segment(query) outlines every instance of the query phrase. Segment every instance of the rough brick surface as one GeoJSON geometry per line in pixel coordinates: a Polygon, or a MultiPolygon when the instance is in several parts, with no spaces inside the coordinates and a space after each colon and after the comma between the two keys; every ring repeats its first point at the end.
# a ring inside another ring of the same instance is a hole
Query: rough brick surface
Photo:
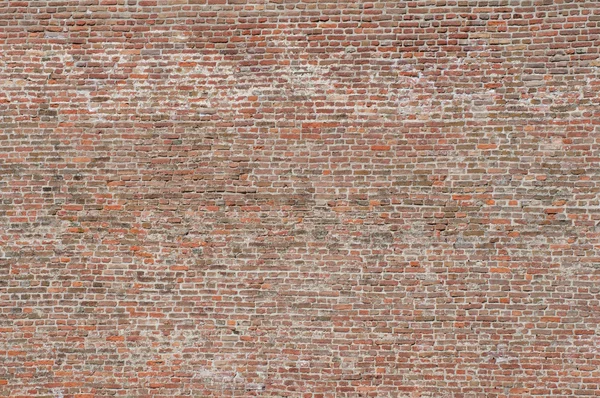
{"type": "Polygon", "coordinates": [[[20,1],[0,1],[0,396],[63,398],[120,397],[544,397],[600,395],[600,1],[501,0],[335,1],[317,0],[142,0],[20,1]]]}

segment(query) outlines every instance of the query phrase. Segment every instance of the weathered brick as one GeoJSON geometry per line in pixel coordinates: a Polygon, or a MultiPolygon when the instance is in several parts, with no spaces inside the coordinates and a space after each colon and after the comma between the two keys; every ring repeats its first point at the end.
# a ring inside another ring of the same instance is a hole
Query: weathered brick
{"type": "Polygon", "coordinates": [[[600,2],[482,0],[386,2],[215,0],[0,1],[0,397],[343,397],[598,396],[598,320],[600,316],[600,181],[599,42],[600,2]]]}

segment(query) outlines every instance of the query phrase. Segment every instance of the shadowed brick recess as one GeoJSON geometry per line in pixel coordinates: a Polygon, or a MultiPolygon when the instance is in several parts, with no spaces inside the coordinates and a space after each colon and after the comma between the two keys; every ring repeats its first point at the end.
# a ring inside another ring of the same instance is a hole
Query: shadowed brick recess
{"type": "Polygon", "coordinates": [[[12,398],[197,398],[206,397],[391,398],[568,397],[600,395],[600,2],[580,0],[416,0],[412,1],[302,0],[0,0],[0,396],[12,398]]]}

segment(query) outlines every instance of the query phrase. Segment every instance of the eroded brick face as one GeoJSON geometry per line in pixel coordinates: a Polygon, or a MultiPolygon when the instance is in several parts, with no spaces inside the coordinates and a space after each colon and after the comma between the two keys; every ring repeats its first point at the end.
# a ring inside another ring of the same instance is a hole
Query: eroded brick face
{"type": "Polygon", "coordinates": [[[600,395],[600,211],[600,59],[600,3],[596,1],[501,0],[337,1],[146,0],[4,1],[0,10],[0,396],[64,398],[119,397],[543,397],[600,395]]]}

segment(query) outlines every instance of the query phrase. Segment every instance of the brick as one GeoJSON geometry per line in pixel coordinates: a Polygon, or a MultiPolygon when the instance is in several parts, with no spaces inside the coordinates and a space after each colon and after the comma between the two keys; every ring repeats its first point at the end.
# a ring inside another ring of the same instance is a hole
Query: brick
{"type": "Polygon", "coordinates": [[[371,145],[371,150],[376,151],[387,151],[391,150],[391,146],[387,145],[373,145],[372,147],[371,145]]]}
{"type": "Polygon", "coordinates": [[[89,0],[83,1],[8,1],[0,10],[0,397],[91,397],[401,397],[598,396],[598,327],[600,294],[599,43],[600,1],[403,1],[89,0]]]}

